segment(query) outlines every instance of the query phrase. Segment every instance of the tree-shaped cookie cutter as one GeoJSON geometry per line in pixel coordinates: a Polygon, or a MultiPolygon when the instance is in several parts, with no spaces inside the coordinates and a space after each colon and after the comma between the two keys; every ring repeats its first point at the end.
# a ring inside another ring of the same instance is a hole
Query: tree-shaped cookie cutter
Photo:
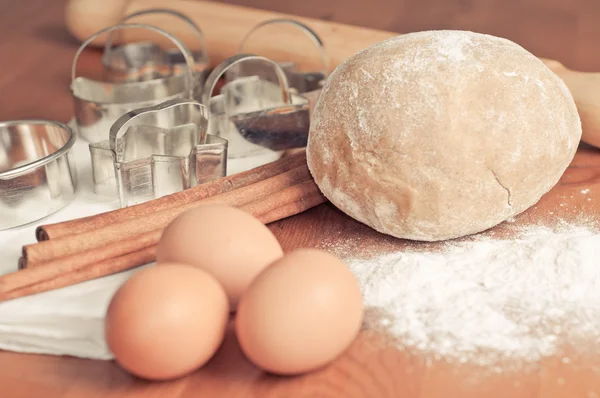
{"type": "MultiPolygon", "coordinates": [[[[310,72],[303,72],[299,70],[296,63],[292,61],[278,62],[278,64],[286,74],[290,88],[298,93],[304,93],[321,89],[329,73],[329,60],[322,40],[311,28],[301,22],[293,19],[283,18],[277,18],[264,21],[258,24],[246,34],[240,45],[239,53],[244,54],[249,52],[246,48],[248,42],[255,33],[268,26],[277,25],[287,25],[298,28],[300,32],[305,34],[314,44],[322,64],[322,69],[310,72]]],[[[226,77],[228,81],[239,76],[245,76],[256,75],[263,79],[272,80],[273,75],[270,70],[263,65],[255,63],[243,63],[230,70],[226,77]]]]}
{"type": "Polygon", "coordinates": [[[310,122],[309,101],[304,97],[290,90],[286,73],[277,63],[265,57],[249,54],[239,54],[229,58],[216,67],[207,79],[201,102],[210,110],[209,133],[226,139],[229,143],[228,152],[230,158],[239,158],[259,155],[264,153],[302,147],[306,146],[310,122]],[[272,69],[277,76],[278,84],[261,78],[257,75],[240,77],[224,84],[218,95],[213,96],[214,90],[220,78],[231,68],[249,62],[255,62],[272,69]]]}
{"type": "Polygon", "coordinates": [[[76,53],[72,64],[71,79],[71,91],[74,101],[74,105],[76,128],[80,136],[90,142],[96,142],[106,139],[109,129],[117,119],[129,111],[139,108],[154,106],[171,99],[193,99],[197,83],[194,76],[195,66],[192,54],[186,46],[173,35],[155,26],[144,24],[119,24],[100,30],[82,43],[76,53]],[[80,55],[89,44],[99,36],[121,29],[147,29],[163,35],[175,44],[186,61],[187,66],[186,73],[172,75],[150,80],[133,82],[106,82],[80,76],[76,77],[77,66],[80,55]]]}
{"type": "Polygon", "coordinates": [[[226,140],[207,133],[209,113],[207,107],[194,100],[180,99],[167,101],[161,104],[128,112],[117,120],[110,129],[109,140],[89,145],[92,161],[92,168],[95,193],[102,195],[118,196],[121,207],[125,207],[187,189],[196,185],[226,176],[227,150],[228,144],[226,140]]]}
{"type": "MultiPolygon", "coordinates": [[[[185,59],[177,49],[163,49],[160,44],[152,41],[144,41],[121,44],[117,46],[113,46],[114,31],[106,39],[102,61],[104,68],[104,76],[108,81],[119,82],[132,82],[148,80],[184,73],[187,66],[185,59]]],[[[166,14],[177,18],[189,25],[200,46],[198,50],[190,52],[194,58],[197,83],[197,89],[201,90],[209,68],[209,59],[206,49],[206,44],[203,33],[197,24],[186,15],[175,10],[164,8],[151,8],[129,14],[122,19],[122,23],[139,16],[151,14],[166,14]]]]}

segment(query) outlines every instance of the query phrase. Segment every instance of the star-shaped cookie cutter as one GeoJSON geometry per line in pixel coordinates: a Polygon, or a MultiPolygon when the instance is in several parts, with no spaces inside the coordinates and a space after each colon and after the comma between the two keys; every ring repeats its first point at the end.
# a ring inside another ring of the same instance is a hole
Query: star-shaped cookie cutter
{"type": "Polygon", "coordinates": [[[97,194],[117,197],[122,208],[190,188],[196,185],[226,176],[228,141],[207,133],[209,113],[206,107],[196,101],[187,99],[176,99],[167,101],[155,106],[133,110],[123,115],[111,126],[109,139],[89,145],[91,155],[94,189],[97,194]]]}

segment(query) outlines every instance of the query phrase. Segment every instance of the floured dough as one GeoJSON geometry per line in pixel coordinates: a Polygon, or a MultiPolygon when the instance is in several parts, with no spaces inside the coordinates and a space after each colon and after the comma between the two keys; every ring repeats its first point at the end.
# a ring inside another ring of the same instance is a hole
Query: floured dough
{"type": "Polygon", "coordinates": [[[483,231],[517,215],[533,205],[556,184],[574,156],[582,134],[581,124],[575,103],[565,84],[538,59],[520,46],[505,39],[466,31],[428,31],[394,37],[370,47],[347,60],[330,75],[315,107],[307,149],[307,158],[310,171],[325,196],[343,212],[378,231],[400,238],[428,241],[450,239],[483,231]]]}

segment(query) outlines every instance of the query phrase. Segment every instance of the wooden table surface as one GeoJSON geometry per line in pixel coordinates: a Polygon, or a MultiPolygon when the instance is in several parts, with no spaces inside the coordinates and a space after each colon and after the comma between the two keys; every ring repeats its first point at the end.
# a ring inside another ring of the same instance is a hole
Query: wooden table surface
{"type": "MultiPolygon", "coordinates": [[[[0,398],[32,397],[61,398],[122,397],[382,397],[513,397],[534,398],[541,397],[600,398],[600,358],[594,356],[563,362],[561,353],[540,362],[526,371],[486,372],[467,364],[459,366],[400,351],[387,344],[386,336],[365,330],[347,351],[331,365],[321,371],[294,378],[282,378],[265,375],[245,360],[230,332],[222,348],[207,366],[187,378],[167,383],[149,383],[130,376],[110,361],[96,361],[74,358],[0,352],[0,398]]],[[[0,119],[47,118],[66,122],[72,116],[72,104],[68,88],[70,66],[77,44],[66,32],[63,26],[64,1],[24,0],[20,2],[5,0],[0,3],[0,119]]],[[[509,231],[515,226],[536,222],[551,223],[554,219],[600,214],[600,151],[584,147],[555,189],[513,223],[499,226],[495,231],[509,231]],[[583,188],[592,190],[591,201],[577,194],[583,188]]],[[[348,247],[348,254],[357,254],[364,246],[395,250],[407,243],[382,236],[346,217],[327,203],[301,215],[271,225],[286,250],[297,247],[324,246],[324,241],[361,238],[360,246],[348,247]]],[[[573,2],[557,0],[550,2],[532,1],[524,2],[529,7],[547,5],[545,30],[555,32],[543,43],[537,37],[538,55],[556,58],[571,66],[600,67],[598,52],[581,55],[581,45],[566,41],[560,48],[545,45],[556,38],[556,15],[561,10],[569,23],[568,16],[579,15],[568,4],[580,3],[592,8],[592,2],[573,2]]],[[[333,3],[340,9],[320,12],[315,6],[323,1],[287,2],[270,0],[238,1],[234,2],[315,17],[323,17],[399,31],[406,27],[391,20],[369,20],[359,5],[354,14],[346,2],[333,1],[324,7],[330,10],[333,3]]],[[[439,14],[434,1],[423,2],[430,12],[414,10],[416,1],[377,0],[376,16],[386,18],[381,9],[388,5],[398,16],[401,10],[395,6],[400,2],[412,16],[439,14]]],[[[459,1],[456,10],[464,6],[462,19],[446,9],[453,21],[425,27],[461,27],[461,21],[485,28],[485,24],[469,15],[469,1],[459,1]]],[[[570,38],[577,41],[582,29],[590,33],[589,8],[582,11],[581,25],[558,25],[559,33],[571,32],[570,38]]],[[[423,28],[426,22],[413,22],[413,27],[423,28]]],[[[499,2],[481,2],[497,8],[499,2]]],[[[515,1],[505,1],[514,9],[515,1]]],[[[499,31],[497,23],[489,29],[499,31]]],[[[564,354],[569,355],[569,347],[564,347],[564,354]]]]}

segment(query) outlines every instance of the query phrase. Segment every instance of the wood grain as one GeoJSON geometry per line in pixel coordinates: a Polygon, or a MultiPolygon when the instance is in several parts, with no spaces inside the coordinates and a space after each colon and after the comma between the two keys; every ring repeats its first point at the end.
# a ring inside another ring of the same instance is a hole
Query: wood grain
{"type": "MultiPolygon", "coordinates": [[[[181,397],[398,397],[417,398],[458,397],[589,398],[600,397],[600,358],[575,356],[572,347],[564,347],[562,354],[537,363],[527,371],[495,372],[466,365],[458,366],[393,348],[387,336],[365,330],[349,349],[331,365],[315,373],[295,378],[266,376],[245,360],[231,332],[218,353],[206,367],[188,377],[170,383],[149,383],[130,376],[112,362],[73,358],[0,352],[0,396],[4,398],[181,397]]],[[[599,4],[593,0],[504,0],[375,0],[368,3],[355,0],[306,1],[237,0],[228,2],[385,29],[402,31],[430,28],[474,28],[491,33],[502,34],[532,44],[539,55],[558,59],[570,67],[593,71],[600,70],[600,54],[597,50],[599,4]]],[[[65,32],[62,22],[64,1],[29,0],[24,2],[0,1],[0,52],[0,120],[39,117],[67,121],[72,116],[72,104],[68,88],[70,63],[78,45],[65,32]]],[[[385,237],[350,219],[329,204],[320,206],[301,215],[270,225],[287,251],[297,247],[320,247],[332,249],[345,241],[346,255],[369,256],[377,250],[396,250],[405,246],[424,246],[385,237]]],[[[511,229],[523,224],[542,223],[550,225],[558,219],[595,218],[600,214],[600,154],[598,150],[582,148],[556,188],[513,223],[505,223],[487,234],[511,234],[511,229]]],[[[99,59],[90,54],[82,59],[82,70],[99,59]]]]}
{"type": "Polygon", "coordinates": [[[600,32],[600,2],[593,0],[373,0],[369,1],[327,0],[282,1],[264,0],[221,0],[225,3],[268,9],[273,11],[290,13],[305,17],[316,18],[377,29],[402,32],[407,32],[431,29],[461,29],[493,34],[514,40],[540,57],[556,59],[577,70],[595,72],[600,70],[600,52],[595,50],[600,32]]]}

